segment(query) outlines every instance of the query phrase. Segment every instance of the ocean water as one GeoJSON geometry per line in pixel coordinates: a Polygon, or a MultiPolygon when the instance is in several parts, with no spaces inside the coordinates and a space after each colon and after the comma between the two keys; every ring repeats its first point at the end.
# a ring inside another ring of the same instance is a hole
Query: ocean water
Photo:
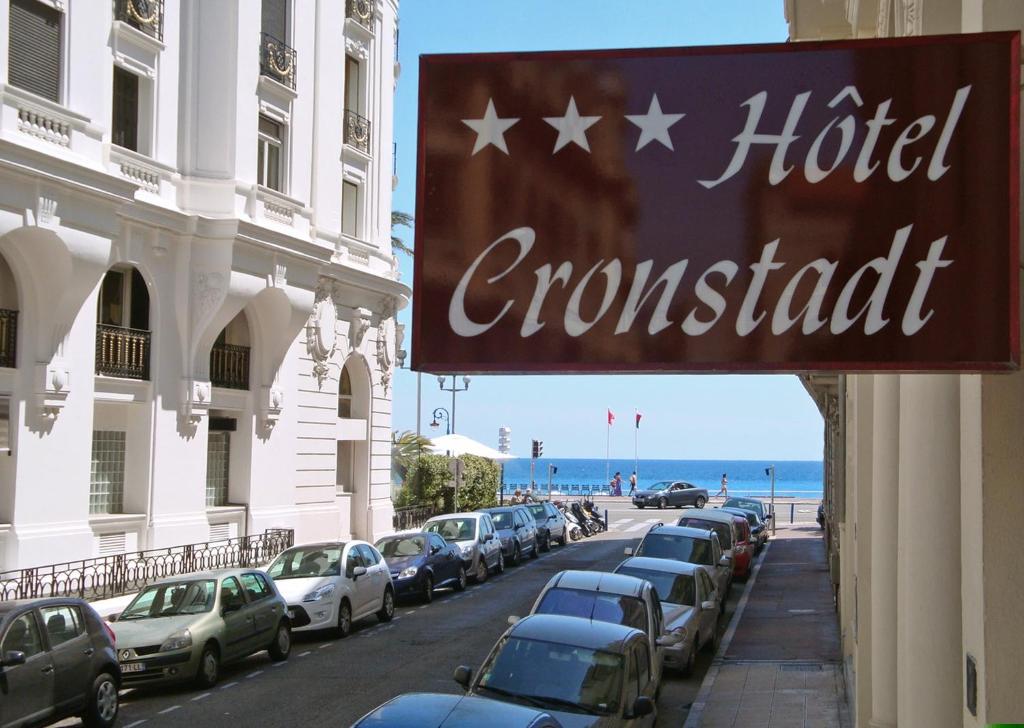
{"type": "MultiPolygon", "coordinates": [[[[765,473],[765,467],[775,464],[775,495],[803,498],[822,498],[823,461],[779,461],[721,460],[665,460],[641,459],[638,464],[638,484],[640,488],[661,480],[684,480],[709,489],[712,496],[719,490],[722,474],[727,472],[729,495],[766,496],[770,494],[771,479],[765,473]]],[[[606,461],[602,459],[542,459],[537,460],[535,480],[542,490],[547,487],[548,463],[557,466],[558,470],[551,480],[554,486],[578,485],[591,486],[606,485],[606,461]]],[[[504,479],[506,484],[525,484],[529,483],[530,459],[518,458],[505,462],[504,479]]],[[[612,459],[610,463],[611,475],[620,470],[623,478],[623,494],[628,493],[628,478],[634,467],[633,460],[612,459]]]]}

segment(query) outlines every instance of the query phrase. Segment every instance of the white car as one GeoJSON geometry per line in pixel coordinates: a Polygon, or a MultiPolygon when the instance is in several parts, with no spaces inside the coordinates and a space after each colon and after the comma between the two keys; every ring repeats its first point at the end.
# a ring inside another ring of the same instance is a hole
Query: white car
{"type": "Polygon", "coordinates": [[[504,571],[505,565],[501,543],[490,515],[482,512],[466,512],[436,516],[430,519],[423,526],[422,531],[439,535],[449,543],[455,543],[459,548],[466,572],[478,583],[485,581],[490,573],[500,573],[504,571]]]}
{"type": "Polygon", "coordinates": [[[374,614],[382,622],[390,621],[394,613],[394,591],[388,566],[379,552],[369,543],[361,541],[315,543],[295,546],[281,553],[266,570],[288,604],[292,629],[296,631],[331,629],[341,638],[348,635],[354,622],[374,614]]]}

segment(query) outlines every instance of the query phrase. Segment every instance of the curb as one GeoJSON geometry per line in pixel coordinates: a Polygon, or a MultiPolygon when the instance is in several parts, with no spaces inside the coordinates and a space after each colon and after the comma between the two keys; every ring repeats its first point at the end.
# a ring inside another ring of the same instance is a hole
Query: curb
{"type": "Polygon", "coordinates": [[[697,696],[691,706],[682,728],[699,728],[705,708],[727,651],[746,606],[751,592],[774,540],[770,540],[765,546],[761,560],[754,568],[752,574],[748,579],[741,597],[733,614],[728,627],[720,643],[719,647],[703,680],[697,696]]]}

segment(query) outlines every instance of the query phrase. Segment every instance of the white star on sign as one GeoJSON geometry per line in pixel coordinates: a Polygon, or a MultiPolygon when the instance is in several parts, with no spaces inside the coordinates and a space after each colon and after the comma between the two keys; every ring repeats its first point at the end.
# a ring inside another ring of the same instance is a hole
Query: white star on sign
{"type": "Polygon", "coordinates": [[[490,97],[483,119],[465,119],[461,121],[477,133],[477,138],[471,156],[490,144],[495,146],[508,156],[509,152],[503,136],[504,132],[520,120],[516,118],[499,118],[496,113],[493,101],[490,97]]]}
{"type": "Polygon", "coordinates": [[[585,133],[588,128],[599,121],[601,116],[580,117],[573,97],[570,97],[565,117],[547,117],[543,119],[559,132],[552,154],[556,153],[570,142],[574,142],[585,150],[590,152],[589,145],[585,133]]]}
{"type": "Polygon", "coordinates": [[[652,98],[647,114],[643,115],[628,115],[624,117],[642,130],[635,151],[639,151],[651,141],[657,140],[670,150],[674,150],[668,129],[686,115],[684,114],[663,114],[656,93],[652,98]]]}

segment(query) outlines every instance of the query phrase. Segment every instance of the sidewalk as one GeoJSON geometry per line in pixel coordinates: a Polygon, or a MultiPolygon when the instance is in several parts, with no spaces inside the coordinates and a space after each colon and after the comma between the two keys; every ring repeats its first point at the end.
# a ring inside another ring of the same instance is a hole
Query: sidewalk
{"type": "Polygon", "coordinates": [[[821,533],[817,526],[799,524],[778,530],[745,589],[735,615],[689,714],[684,728],[758,727],[845,728],[851,725],[843,683],[840,641],[821,533]]]}

